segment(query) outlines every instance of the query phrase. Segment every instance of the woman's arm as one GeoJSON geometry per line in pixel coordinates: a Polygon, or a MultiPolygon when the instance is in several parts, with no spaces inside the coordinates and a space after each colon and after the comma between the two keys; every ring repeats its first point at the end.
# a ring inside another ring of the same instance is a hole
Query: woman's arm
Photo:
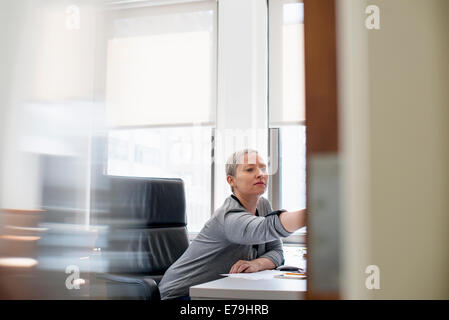
{"type": "Polygon", "coordinates": [[[285,230],[289,232],[293,232],[305,226],[306,224],[306,209],[303,209],[298,211],[288,212],[286,211],[279,214],[279,218],[282,225],[285,229],[285,230]]]}
{"type": "Polygon", "coordinates": [[[233,243],[248,245],[251,244],[258,244],[276,240],[282,237],[288,236],[292,233],[284,229],[278,215],[274,213],[265,217],[257,217],[248,212],[240,211],[230,211],[224,215],[224,232],[227,240],[233,243]]]}

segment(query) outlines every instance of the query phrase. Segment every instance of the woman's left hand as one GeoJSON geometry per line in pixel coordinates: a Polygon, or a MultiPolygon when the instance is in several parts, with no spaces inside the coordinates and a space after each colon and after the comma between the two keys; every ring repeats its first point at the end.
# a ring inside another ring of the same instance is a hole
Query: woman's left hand
{"type": "Polygon", "coordinates": [[[229,272],[230,273],[250,273],[260,271],[260,266],[257,262],[253,260],[254,261],[239,260],[234,264],[229,272]]]}

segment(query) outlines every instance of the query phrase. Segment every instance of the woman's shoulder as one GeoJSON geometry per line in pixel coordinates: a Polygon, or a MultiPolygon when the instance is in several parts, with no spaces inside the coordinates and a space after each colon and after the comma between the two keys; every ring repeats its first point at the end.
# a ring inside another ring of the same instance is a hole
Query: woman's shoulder
{"type": "Polygon", "coordinates": [[[268,214],[273,211],[270,201],[264,197],[260,197],[259,200],[257,207],[260,216],[264,216],[268,214]]]}
{"type": "Polygon", "coordinates": [[[221,206],[215,210],[213,216],[218,217],[224,217],[227,213],[232,212],[242,211],[243,212],[247,210],[236,200],[231,195],[226,198],[221,206]]]}
{"type": "Polygon", "coordinates": [[[219,211],[221,213],[226,213],[230,211],[239,210],[245,210],[245,208],[231,195],[225,199],[225,200],[222,206],[215,211],[219,211]]]}
{"type": "MultiPolygon", "coordinates": [[[[222,206],[217,209],[216,209],[215,213],[227,213],[231,211],[247,211],[241,204],[239,200],[234,196],[230,194],[225,200],[222,206]]],[[[264,197],[260,197],[257,206],[258,211],[264,213],[264,215],[269,213],[273,211],[270,201],[264,197]]]]}
{"type": "MultiPolygon", "coordinates": [[[[243,207],[239,201],[235,199],[231,194],[225,200],[222,206],[216,209],[213,216],[223,216],[230,212],[235,212],[239,211],[244,212],[248,211],[243,207]]],[[[260,197],[257,206],[258,211],[260,216],[264,216],[268,214],[273,211],[270,201],[264,197],[260,197]]]]}

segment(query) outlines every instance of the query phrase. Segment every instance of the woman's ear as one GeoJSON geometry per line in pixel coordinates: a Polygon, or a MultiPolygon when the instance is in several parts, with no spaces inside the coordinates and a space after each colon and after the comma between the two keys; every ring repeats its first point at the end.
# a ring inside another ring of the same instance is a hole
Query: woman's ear
{"type": "Polygon", "coordinates": [[[233,187],[233,182],[234,184],[233,177],[230,175],[228,175],[226,179],[227,179],[228,184],[232,187],[233,187]]]}

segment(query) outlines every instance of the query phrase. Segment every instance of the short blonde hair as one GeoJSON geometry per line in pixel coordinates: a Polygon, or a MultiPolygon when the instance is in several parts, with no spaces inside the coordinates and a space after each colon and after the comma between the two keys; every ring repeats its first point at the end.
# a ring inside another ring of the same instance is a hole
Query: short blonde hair
{"type": "MultiPolygon", "coordinates": [[[[235,175],[238,165],[243,163],[244,162],[239,159],[242,159],[245,155],[250,153],[254,153],[258,154],[257,150],[249,149],[247,149],[249,148],[234,152],[228,159],[226,162],[225,168],[226,172],[226,176],[230,175],[231,176],[235,176],[235,175]]],[[[232,186],[231,187],[231,191],[234,192],[234,190],[232,186]]]]}

